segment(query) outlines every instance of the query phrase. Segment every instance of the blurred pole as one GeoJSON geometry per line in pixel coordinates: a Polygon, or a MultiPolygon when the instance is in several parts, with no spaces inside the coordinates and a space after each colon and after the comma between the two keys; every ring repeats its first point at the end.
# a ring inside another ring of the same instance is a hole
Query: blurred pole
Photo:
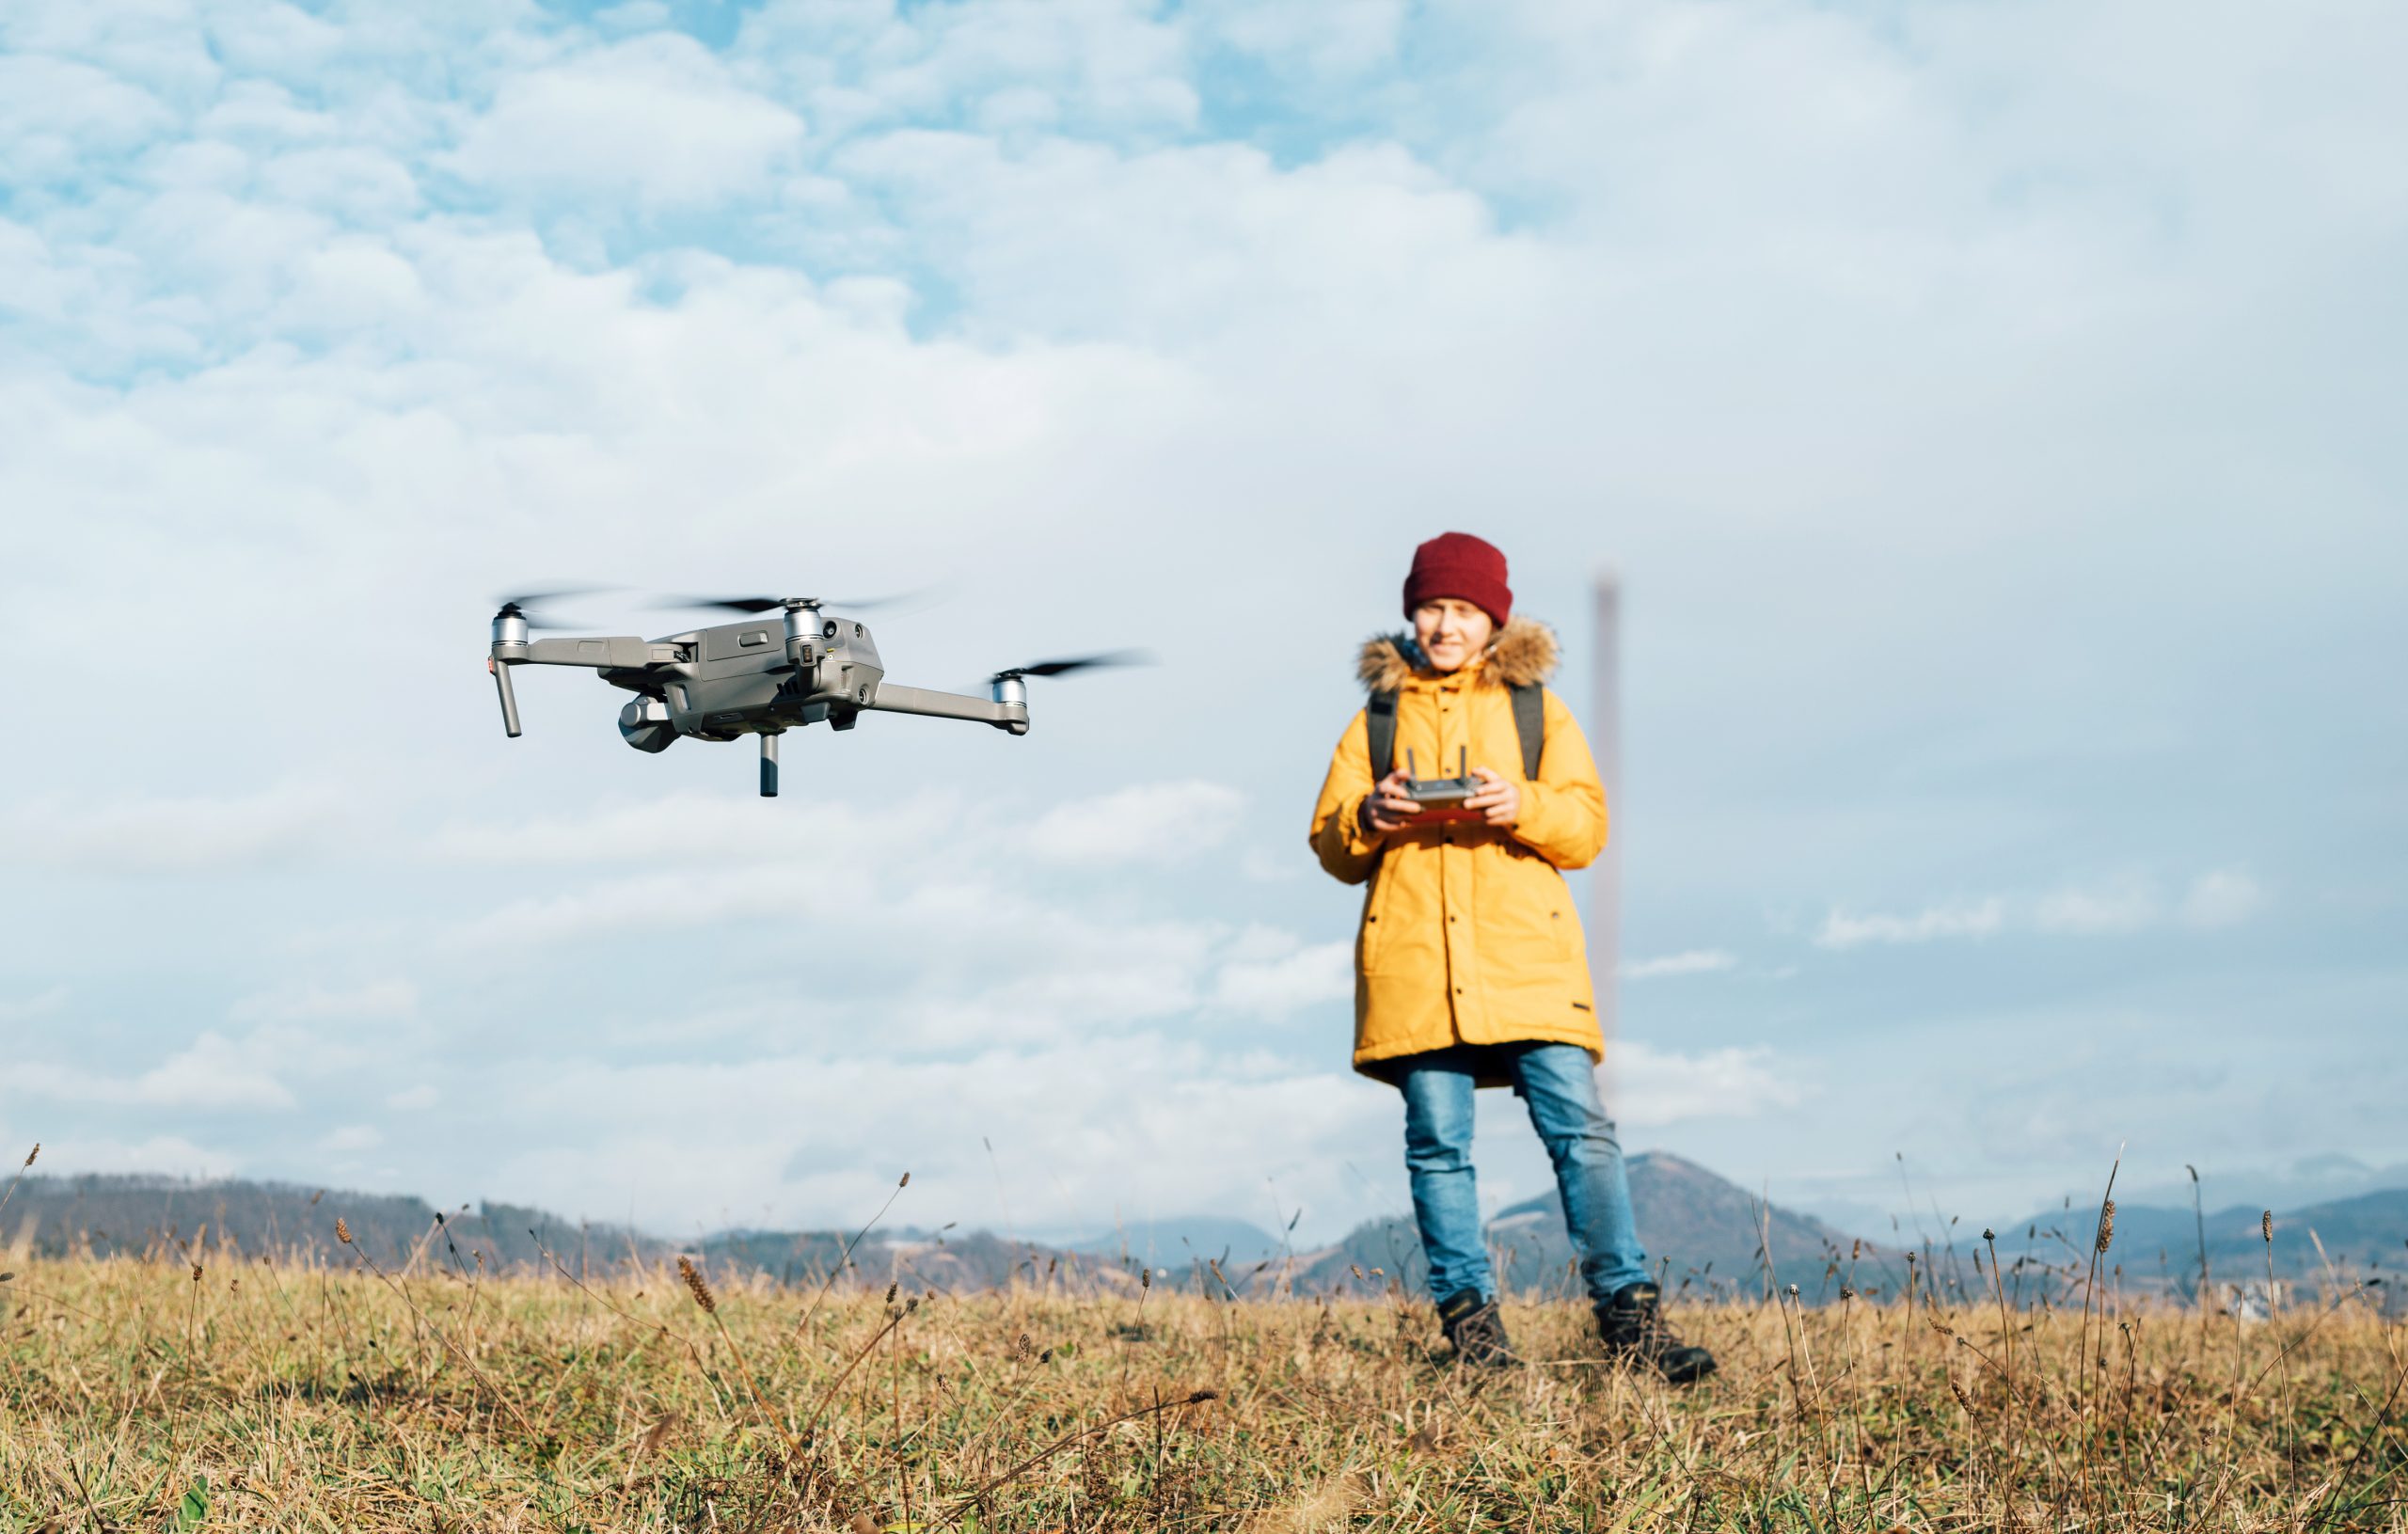
{"type": "Polygon", "coordinates": [[[1588,735],[1607,799],[1609,834],[1604,852],[1592,866],[1591,909],[1587,938],[1599,1024],[1608,1045],[1601,1083],[1610,1112],[1616,1108],[1617,1057],[1611,1046],[1617,1035],[1622,883],[1622,849],[1628,827],[1624,800],[1621,748],[1620,628],[1621,592],[1618,573],[1608,567],[1596,575],[1592,592],[1592,701],[1588,735]]]}

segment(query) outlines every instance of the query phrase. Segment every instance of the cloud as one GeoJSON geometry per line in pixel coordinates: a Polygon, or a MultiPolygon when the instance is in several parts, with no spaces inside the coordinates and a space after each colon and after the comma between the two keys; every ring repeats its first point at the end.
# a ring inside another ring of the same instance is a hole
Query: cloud
{"type": "Polygon", "coordinates": [[[2185,925],[2203,929],[2219,929],[2240,925],[2261,913],[2269,903],[2269,895],[2258,882],[2243,871],[2229,869],[2208,872],[2194,878],[2186,892],[2178,912],[2185,925]]]}
{"type": "Polygon", "coordinates": [[[1916,943],[1949,938],[1988,938],[2010,930],[2075,937],[2131,936],[2162,928],[2170,918],[2192,928],[2211,929],[2238,925],[2256,917],[2267,904],[2264,891],[2247,875],[2235,869],[2205,872],[2191,881],[2181,901],[2170,911],[2159,893],[2159,882],[2145,874],[2132,874],[2093,884],[2065,886],[2035,899],[1995,896],[1932,907],[1911,915],[1857,914],[1833,907],[1813,940],[1823,948],[1845,949],[1871,943],[1916,943]]]}
{"type": "Polygon", "coordinates": [[[1955,937],[1988,938],[2004,928],[2006,908],[2004,899],[1990,898],[1976,902],[1934,906],[1909,915],[1876,913],[1855,914],[1835,907],[1830,910],[1813,941],[1819,947],[1843,950],[1868,944],[1910,944],[1955,937]]]}
{"type": "Polygon", "coordinates": [[[1157,864],[1187,859],[1221,845],[1230,837],[1247,806],[1244,794],[1224,785],[1198,780],[1134,786],[1085,801],[1062,805],[1046,813],[1028,828],[1026,844],[1040,858],[1066,864],[1157,864]]]}
{"type": "Polygon", "coordinates": [[[1609,1046],[1617,1079],[1616,1110],[1632,1126],[1653,1128],[1696,1120],[1749,1117],[1803,1101],[1809,1091],[1795,1068],[1766,1047],[1726,1048],[1691,1055],[1656,1049],[1639,1041],[1619,1041],[1609,1046]]]}
{"type": "Polygon", "coordinates": [[[240,999],[228,1013],[233,1020],[256,1022],[301,1022],[349,1020],[396,1020],[410,1017],[418,1007],[418,988],[404,979],[384,979],[347,988],[327,989],[312,985],[291,985],[240,999]]]}
{"type": "Polygon", "coordinates": [[[741,87],[724,64],[691,39],[673,33],[654,33],[504,80],[491,108],[475,119],[448,163],[451,170],[470,181],[536,198],[627,198],[649,210],[708,206],[761,185],[800,148],[805,124],[791,109],[741,87]]]}
{"type": "Polygon", "coordinates": [[[44,1141],[39,1171],[55,1174],[103,1173],[143,1173],[203,1178],[234,1176],[245,1168],[246,1158],[228,1148],[202,1146],[180,1135],[153,1135],[132,1140],[77,1132],[44,1141]]]}
{"type": "Polygon", "coordinates": [[[249,1109],[289,1110],[297,1105],[293,1093],[254,1057],[254,1051],[206,1031],[184,1050],[151,1069],[134,1076],[118,1076],[40,1062],[17,1062],[0,1083],[0,1090],[68,1103],[149,1108],[230,1111],[249,1109]]]}
{"type": "Polygon", "coordinates": [[[376,1148],[384,1143],[384,1136],[380,1131],[370,1125],[349,1125],[341,1127],[321,1137],[317,1143],[319,1149],[332,1153],[357,1153],[376,1148]]]}
{"type": "Polygon", "coordinates": [[[229,798],[142,798],[80,802],[58,796],[19,802],[0,821],[0,862],[88,873],[175,872],[198,873],[286,862],[326,847],[349,816],[343,797],[320,787],[290,787],[229,798]]]}
{"type": "Polygon", "coordinates": [[[1624,961],[1618,972],[1622,978],[1634,981],[1729,972],[1737,966],[1736,955],[1719,949],[1689,950],[1643,960],[1624,961]]]}
{"type": "Polygon", "coordinates": [[[438,1091],[432,1084],[422,1083],[390,1093],[385,1099],[388,1107],[402,1111],[419,1111],[434,1107],[440,1099],[438,1091]]]}
{"type": "Polygon", "coordinates": [[[2080,935],[2121,935],[2144,930],[2159,922],[2162,908],[2153,885],[2146,879],[2130,879],[2097,888],[2066,888],[2042,898],[2034,911],[2034,924],[2040,931],[2080,935]]]}
{"type": "Polygon", "coordinates": [[[911,1172],[895,1219],[933,1226],[952,1219],[997,1229],[1091,1228],[1113,1210],[1265,1210],[1264,1177],[1275,1177],[1285,1199],[1337,1212],[1360,1197],[1347,1164],[1371,1145],[1394,1154],[1394,1093],[1357,1080],[1340,1062],[1319,1068],[1229,1052],[1213,1039],[1138,1033],[1100,1050],[1084,1046],[1000,1049],[905,1068],[873,1056],[833,1061],[816,1055],[762,1055],[721,1064],[667,1063],[639,1067],[570,1060],[498,1081],[538,1136],[490,1168],[489,1180],[565,1213],[635,1210],[657,1229],[688,1230],[735,1223],[859,1224],[911,1172]],[[605,1122],[619,1128],[599,1137],[576,1126],[605,1122]]]}
{"type": "Polygon", "coordinates": [[[1275,957],[1233,958],[1224,964],[1213,984],[1213,1004],[1229,1010],[1283,1018],[1305,1007],[1348,1000],[1354,992],[1353,944],[1345,941],[1300,946],[1275,957]]]}
{"type": "Polygon", "coordinates": [[[919,838],[931,836],[949,843],[964,837],[961,797],[956,792],[925,790],[870,804],[812,799],[779,806],[777,814],[765,816],[754,795],[672,790],[651,798],[604,801],[573,813],[455,820],[443,826],[425,848],[430,861],[515,867],[597,865],[625,868],[690,865],[793,864],[799,861],[864,871],[907,847],[916,861],[925,856],[919,838]]]}
{"type": "Polygon", "coordinates": [[[24,186],[72,181],[86,173],[92,156],[125,153],[150,140],[172,120],[162,103],[142,87],[89,65],[36,53],[0,53],[0,179],[24,186]]]}

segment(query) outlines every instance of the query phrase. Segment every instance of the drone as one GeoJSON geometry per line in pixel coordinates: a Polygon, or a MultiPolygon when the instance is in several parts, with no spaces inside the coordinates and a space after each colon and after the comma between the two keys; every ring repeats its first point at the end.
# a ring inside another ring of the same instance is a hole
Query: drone
{"type": "Polygon", "coordinates": [[[878,604],[803,597],[682,598],[664,605],[737,612],[744,618],[652,640],[632,636],[532,638],[531,629],[561,627],[535,606],[576,591],[505,597],[492,620],[488,669],[496,682],[506,735],[515,739],[523,733],[511,674],[522,664],[591,668],[604,682],[636,695],[619,710],[619,734],[635,750],[657,754],[682,737],[727,743],[751,735],[759,742],[759,795],[778,795],[778,738],[784,731],[822,722],[836,731],[851,730],[864,712],[907,714],[983,723],[1018,736],[1029,731],[1027,680],[1139,661],[1144,657],[1126,652],[1038,662],[998,671],[989,678],[987,698],[889,683],[868,625],[832,609],[865,609],[878,604]]]}

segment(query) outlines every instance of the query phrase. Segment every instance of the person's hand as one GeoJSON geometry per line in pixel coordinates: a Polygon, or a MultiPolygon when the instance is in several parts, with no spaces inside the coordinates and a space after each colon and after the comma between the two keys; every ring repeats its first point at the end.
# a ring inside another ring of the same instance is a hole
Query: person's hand
{"type": "Polygon", "coordinates": [[[1367,835],[1380,836],[1400,829],[1407,820],[1419,813],[1419,805],[1407,792],[1408,776],[1402,770],[1394,770],[1379,781],[1361,802],[1358,818],[1362,830],[1367,835]]]}
{"type": "Polygon", "coordinates": [[[1479,813],[1486,825],[1508,829],[1517,822],[1520,810],[1519,785],[1490,768],[1482,767],[1473,768],[1473,775],[1481,784],[1481,788],[1464,801],[1465,809],[1479,813]]]}

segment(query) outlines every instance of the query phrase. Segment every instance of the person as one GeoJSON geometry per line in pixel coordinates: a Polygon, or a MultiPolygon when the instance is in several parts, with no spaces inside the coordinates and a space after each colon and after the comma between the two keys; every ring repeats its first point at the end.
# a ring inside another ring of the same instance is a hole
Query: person
{"type": "Polygon", "coordinates": [[[1666,1324],[1631,1210],[1623,1154],[1594,1083],[1604,1050],[1579,920],[1560,871],[1587,866],[1606,845],[1608,813],[1592,757],[1570,709],[1544,685],[1560,658],[1552,630],[1513,611],[1505,555],[1481,538],[1450,531],[1418,547],[1402,593],[1411,630],[1367,642],[1357,672],[1371,699],[1340,737],[1311,818],[1311,843],[1324,870],[1345,884],[1368,884],[1356,941],[1354,1068],[1401,1091],[1412,1201],[1443,1331],[1463,1362],[1492,1367],[1517,1362],[1497,1305],[1471,1160],[1475,1086],[1512,1085],[1549,1154],[1579,1266],[1608,1352],[1685,1384],[1715,1368],[1710,1352],[1683,1342],[1666,1324]],[[1454,813],[1427,813],[1407,792],[1412,765],[1426,777],[1450,776],[1465,761],[1478,786],[1454,813]],[[1375,715],[1387,715],[1391,765],[1372,762],[1375,715]],[[1525,730],[1542,724],[1535,773],[1526,772],[1525,730]]]}

